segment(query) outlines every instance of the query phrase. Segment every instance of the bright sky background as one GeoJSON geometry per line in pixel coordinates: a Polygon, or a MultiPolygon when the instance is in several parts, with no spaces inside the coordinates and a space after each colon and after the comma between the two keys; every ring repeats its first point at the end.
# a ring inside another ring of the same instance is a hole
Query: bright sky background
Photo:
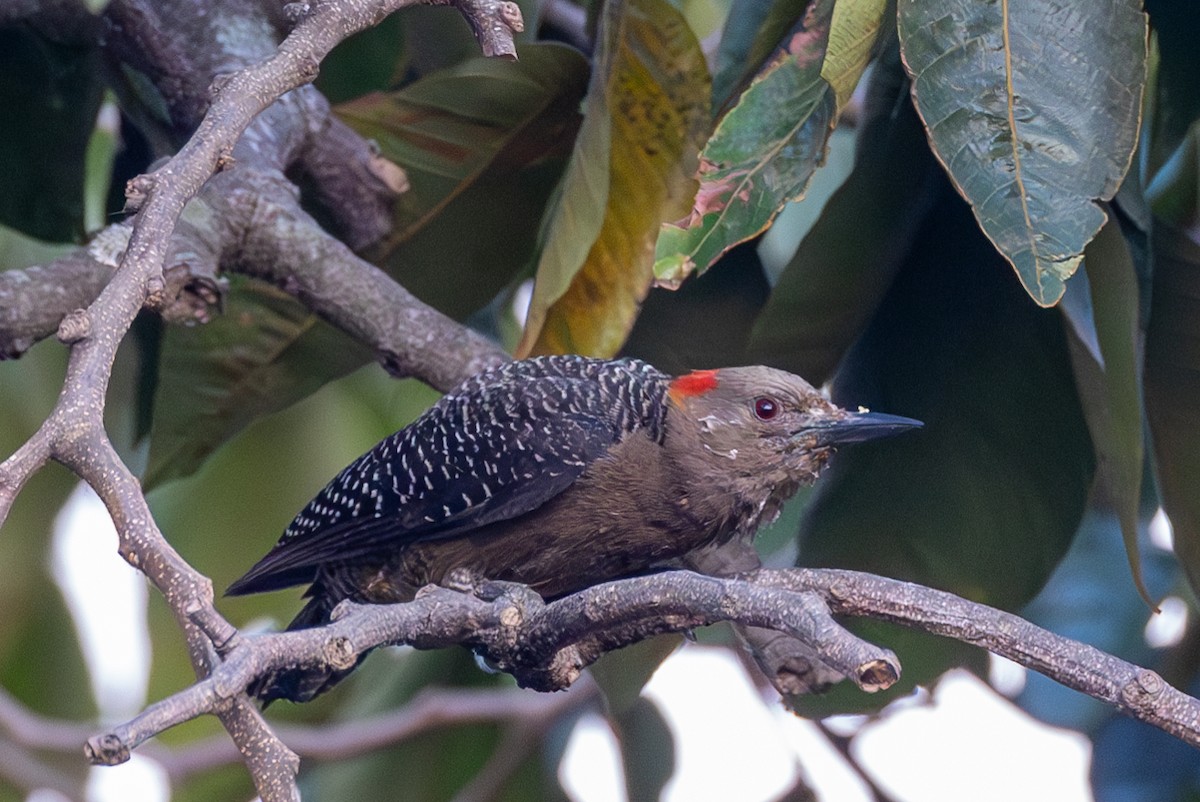
{"type": "MultiPolygon", "coordinates": [[[[881,786],[901,802],[1010,802],[1091,802],[1087,774],[1091,745],[1082,735],[1041,725],[966,671],[958,671],[945,678],[931,698],[927,693],[893,705],[879,721],[865,725],[853,717],[833,724],[844,735],[863,729],[854,742],[855,756],[881,786]]],[[[785,711],[774,692],[759,693],[737,660],[723,649],[688,644],[664,663],[643,692],[662,709],[677,743],[677,771],[665,790],[664,802],[767,802],[791,786],[801,770],[825,802],[871,802],[862,782],[812,724],[785,711]]],[[[52,568],[78,629],[102,716],[113,721],[133,715],[145,704],[151,649],[146,619],[147,591],[145,579],[120,559],[111,520],[94,492],[81,487],[72,494],[55,525],[52,568]]],[[[575,802],[625,802],[624,786],[612,732],[601,717],[589,714],[579,724],[572,735],[559,775],[575,802]]],[[[166,802],[170,796],[164,773],[152,760],[137,755],[130,763],[114,768],[91,768],[87,802],[166,802]]],[[[1166,604],[1146,635],[1164,644],[1179,639],[1187,607],[1166,604]]],[[[1015,694],[1024,682],[1024,669],[1005,661],[993,660],[993,683],[1015,694]]],[[[53,791],[35,791],[26,802],[63,802],[53,791]]]]}
{"type": "MultiPolygon", "coordinates": [[[[1029,802],[1086,802],[1092,799],[1087,781],[1091,744],[1080,734],[1049,728],[1032,719],[966,671],[956,671],[944,679],[931,700],[927,695],[893,706],[881,722],[867,725],[855,742],[856,757],[888,793],[905,802],[1009,802],[1015,798],[1029,802]]],[[[828,802],[870,802],[871,798],[861,781],[812,724],[785,711],[775,694],[759,694],[734,656],[721,649],[689,644],[665,662],[644,691],[663,711],[678,744],[678,772],[665,789],[664,802],[767,802],[791,786],[802,767],[810,785],[828,802]]],[[[571,740],[561,774],[575,802],[622,802],[625,798],[614,753],[615,741],[602,718],[594,716],[581,722],[571,740]]],[[[851,732],[858,729],[858,720],[846,720],[851,732]]]]}

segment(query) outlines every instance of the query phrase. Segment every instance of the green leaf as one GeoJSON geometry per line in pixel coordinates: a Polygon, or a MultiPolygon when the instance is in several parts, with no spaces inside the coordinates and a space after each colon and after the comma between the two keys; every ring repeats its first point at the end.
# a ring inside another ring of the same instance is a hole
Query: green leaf
{"type": "Polygon", "coordinates": [[[1200,17],[1194,4],[1185,0],[1146,0],[1145,7],[1150,17],[1158,56],[1146,135],[1148,148],[1146,163],[1147,176],[1154,176],[1167,159],[1175,152],[1200,115],[1200,83],[1197,79],[1195,46],[1200,34],[1200,17]]]}
{"type": "Polygon", "coordinates": [[[1068,285],[1061,307],[1068,324],[1068,343],[1080,399],[1096,454],[1098,479],[1118,519],[1136,586],[1148,604],[1153,604],[1141,576],[1138,542],[1139,509],[1144,459],[1143,424],[1138,278],[1132,256],[1116,220],[1112,218],[1087,247],[1082,278],[1068,285]]]}
{"type": "Polygon", "coordinates": [[[238,281],[227,297],[224,313],[202,327],[170,327],[165,334],[151,431],[149,461],[143,482],[149,488],[194,472],[214,450],[258,417],[309,395],[331,379],[348,373],[372,359],[371,351],[321,321],[288,294],[257,281],[238,281]]]}
{"type": "Polygon", "coordinates": [[[656,246],[655,276],[660,282],[677,283],[694,271],[704,272],[724,251],[764,231],[786,203],[800,198],[814,170],[824,158],[825,147],[840,104],[845,102],[858,81],[882,24],[884,3],[873,0],[833,4],[832,0],[816,0],[776,54],[721,122],[701,154],[700,187],[690,216],[676,224],[664,224],[656,246]]]}
{"type": "Polygon", "coordinates": [[[856,340],[882,300],[906,257],[943,185],[919,121],[908,97],[908,85],[895,48],[884,55],[873,74],[853,172],[830,200],[780,276],[752,332],[748,358],[797,373],[818,386],[829,380],[849,346],[856,340]]]}
{"type": "Polygon", "coordinates": [[[356,131],[379,142],[383,155],[405,168],[411,187],[398,201],[393,232],[384,244],[372,252],[371,258],[422,300],[456,317],[464,317],[490,302],[533,257],[541,215],[566,162],[580,120],[579,107],[587,83],[587,61],[574,49],[552,44],[523,46],[518,62],[479,58],[426,78],[393,95],[370,97],[336,109],[356,131]]]}
{"type": "Polygon", "coordinates": [[[721,108],[734,99],[759,70],[767,59],[779,46],[784,37],[802,17],[814,0],[733,0],[721,38],[717,56],[717,70],[713,80],[713,95],[716,106],[721,108]]]}
{"type": "Polygon", "coordinates": [[[885,23],[887,0],[838,0],[833,11],[828,50],[822,69],[822,76],[830,85],[836,94],[838,112],[845,107],[865,70],[885,23]]]}
{"type": "Polygon", "coordinates": [[[657,705],[646,698],[640,697],[632,707],[617,716],[615,731],[621,747],[628,799],[633,800],[652,800],[661,799],[663,790],[676,770],[675,744],[671,730],[657,705]]]}
{"type": "Polygon", "coordinates": [[[345,40],[331,51],[323,61],[315,85],[334,104],[360,97],[374,91],[384,91],[394,88],[402,78],[410,54],[405,35],[405,15],[393,14],[378,24],[345,40]]]}
{"type": "Polygon", "coordinates": [[[0,118],[0,187],[0,223],[41,239],[53,241],[76,241],[83,233],[83,191],[85,155],[103,93],[98,50],[57,44],[24,27],[0,29],[0,107],[6,111],[0,118]]]}
{"type": "Polygon", "coordinates": [[[1195,491],[1200,485],[1200,247],[1181,232],[1161,224],[1154,231],[1155,271],[1151,310],[1146,338],[1145,403],[1153,441],[1156,472],[1164,508],[1174,528],[1174,549],[1189,578],[1192,588],[1200,593],[1200,495],[1195,491]]]}
{"type": "MultiPolygon", "coordinates": [[[[852,568],[931,585],[1006,609],[1016,609],[1038,592],[1071,544],[1091,486],[1095,459],[1075,388],[1060,316],[1035,307],[973,223],[968,209],[944,183],[940,201],[933,206],[883,304],[841,365],[832,390],[836,403],[915,417],[926,424],[921,431],[843,450],[820,481],[801,530],[801,563],[852,568]]],[[[929,639],[914,637],[898,654],[906,669],[904,684],[931,679],[950,665],[929,663],[929,677],[906,670],[929,639]]]]}
{"type": "Polygon", "coordinates": [[[586,118],[558,204],[550,220],[520,353],[570,352],[608,356],[620,349],[651,283],[654,241],[662,221],[684,215],[693,185],[694,156],[709,122],[710,87],[703,53],[682,15],[662,0],[611,0],[601,23],[600,46],[589,91],[586,118]]]}
{"type": "Polygon", "coordinates": [[[1139,0],[1093,0],[1064,4],[999,0],[899,0],[899,35],[904,59],[913,79],[913,94],[935,150],[959,191],[971,204],[982,230],[1016,270],[1028,293],[1042,306],[1053,305],[1063,295],[1065,281],[1081,263],[1083,248],[1104,223],[1105,215],[1093,199],[1110,200],[1129,168],[1138,133],[1146,71],[1146,21],[1139,0]]]}
{"type": "Polygon", "coordinates": [[[30,237],[12,228],[0,225],[0,270],[16,270],[51,261],[73,252],[77,246],[67,243],[50,243],[30,237]]]}
{"type": "Polygon", "coordinates": [[[552,127],[558,135],[573,116],[565,113],[580,97],[587,67],[579,52],[556,44],[525,47],[517,63],[479,57],[432,75],[392,94],[374,94],[336,107],[337,114],[363,136],[377,141],[384,156],[405,168],[411,188],[398,199],[395,226],[384,252],[409,239],[456,197],[472,186],[509,146],[541,127],[552,127]]]}
{"type": "MultiPolygon", "coordinates": [[[[577,106],[584,87],[586,64],[578,53],[562,46],[526,46],[518,63],[479,58],[427,78],[393,95],[374,95],[339,108],[350,124],[379,143],[383,155],[404,167],[413,188],[397,202],[395,232],[373,257],[410,291],[445,313],[462,318],[487,305],[527,262],[535,245],[537,221],[562,167],[578,118],[577,106]]],[[[238,282],[228,296],[226,312],[202,328],[168,330],[163,349],[163,368],[154,412],[147,483],[153,485],[194,472],[209,454],[259,417],[287,407],[329,382],[371,361],[371,351],[320,321],[289,296],[255,282],[238,282]]]]}
{"type": "Polygon", "coordinates": [[[1186,229],[1194,225],[1197,221],[1200,210],[1200,140],[1200,122],[1190,128],[1173,153],[1163,162],[1146,189],[1146,198],[1153,208],[1154,214],[1175,227],[1186,229]]]}

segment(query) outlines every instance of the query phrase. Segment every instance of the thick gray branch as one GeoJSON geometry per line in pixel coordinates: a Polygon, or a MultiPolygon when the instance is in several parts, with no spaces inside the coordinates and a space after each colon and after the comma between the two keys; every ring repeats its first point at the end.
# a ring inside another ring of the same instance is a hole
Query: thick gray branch
{"type": "Polygon", "coordinates": [[[424,304],[379,269],[357,257],[345,244],[328,236],[288,193],[268,191],[270,178],[266,176],[267,185],[254,190],[222,193],[223,203],[233,205],[221,217],[246,221],[235,270],[270,282],[293,294],[328,322],[374,348],[383,366],[395,376],[415,376],[445,392],[481,370],[509,359],[496,344],[424,304]]]}
{"type": "Polygon", "coordinates": [[[88,740],[88,755],[94,763],[112,764],[128,759],[130,750],[166,729],[219,708],[225,700],[237,698],[255,678],[285,667],[319,665],[344,668],[353,664],[359,654],[384,644],[407,643],[422,649],[467,644],[516,677],[519,684],[539,690],[563,690],[578,679],[582,669],[606,652],[663,632],[681,631],[725,620],[779,629],[812,644],[824,661],[839,668],[865,690],[885,689],[900,676],[894,653],[862,641],[834,623],[816,594],[753,585],[744,581],[678,571],[606,583],[545,605],[532,590],[508,583],[485,583],[470,593],[430,586],[411,603],[391,605],[340,605],[335,621],[326,627],[240,639],[209,678],[151,707],[132,721],[88,740]]]}
{"type": "MultiPolygon", "coordinates": [[[[843,678],[840,673],[821,662],[808,644],[775,630],[764,628],[734,625],[734,632],[765,677],[781,695],[809,694],[822,691],[843,678]]],[[[749,572],[762,568],[759,556],[752,543],[743,539],[736,538],[723,544],[694,552],[686,556],[682,561],[686,566],[702,573],[717,576],[731,576],[749,572]]]]}
{"type": "Polygon", "coordinates": [[[820,662],[844,672],[866,691],[889,687],[899,676],[899,666],[892,652],[864,642],[834,623],[830,613],[886,620],[979,645],[1010,658],[1200,747],[1200,702],[1170,687],[1155,673],[1037,627],[1013,615],[933,589],[852,571],[790,569],[757,571],[740,578],[717,578],[681,571],[606,583],[547,604],[526,588],[508,583],[484,583],[469,593],[431,586],[408,604],[379,606],[343,604],[334,623],[322,628],[242,639],[209,679],[152,706],[134,720],[89,740],[89,756],[98,764],[126,760],[130,750],[165,729],[218,708],[222,700],[235,697],[258,676],[290,666],[350,667],[359,654],[384,643],[407,643],[424,649],[462,643],[476,649],[527,687],[556,691],[572,684],[585,666],[605,652],[656,634],[725,621],[775,629],[810,645],[820,662]]]}

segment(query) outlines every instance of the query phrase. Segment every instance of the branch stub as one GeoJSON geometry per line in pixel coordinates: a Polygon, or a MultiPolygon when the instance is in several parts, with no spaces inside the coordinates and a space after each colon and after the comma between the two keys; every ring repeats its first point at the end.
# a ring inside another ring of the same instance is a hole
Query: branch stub
{"type": "Polygon", "coordinates": [[[78,342],[90,336],[92,332],[92,320],[86,309],[81,308],[73,311],[64,317],[57,331],[57,339],[61,342],[68,345],[78,342]]]}

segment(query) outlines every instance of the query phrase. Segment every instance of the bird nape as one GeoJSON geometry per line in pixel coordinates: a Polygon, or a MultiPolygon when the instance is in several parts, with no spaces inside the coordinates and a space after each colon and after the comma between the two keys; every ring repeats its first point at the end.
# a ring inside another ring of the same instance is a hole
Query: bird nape
{"type": "MultiPolygon", "coordinates": [[[[922,424],[909,418],[840,409],[798,376],[763,366],[703,370],[672,378],[643,361],[549,356],[508,363],[471,377],[407,427],[388,437],[339,473],[294,519],[273,549],[227,591],[234,596],[308,583],[308,602],[288,629],[322,626],[338,602],[391,603],[411,600],[418,589],[463,568],[476,578],[524,583],[550,600],[608,580],[645,572],[709,544],[753,535],[801,485],[812,483],[837,445],[890,435],[922,424]]],[[[298,667],[267,676],[250,690],[260,698],[308,701],[350,672],[298,667]]]]}

